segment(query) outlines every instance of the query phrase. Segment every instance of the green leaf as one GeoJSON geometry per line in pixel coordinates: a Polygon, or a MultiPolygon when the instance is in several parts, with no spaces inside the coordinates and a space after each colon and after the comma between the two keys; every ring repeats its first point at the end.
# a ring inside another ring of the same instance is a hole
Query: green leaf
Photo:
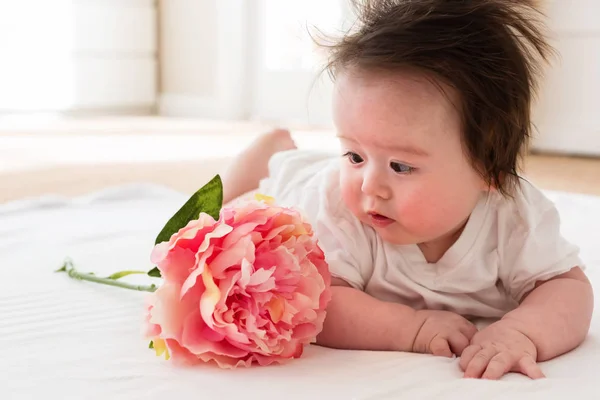
{"type": "Polygon", "coordinates": [[[154,349],[154,346],[153,341],[150,341],[148,348],[150,349],[154,349]]]}
{"type": "MultiPolygon", "coordinates": [[[[188,224],[192,220],[197,219],[202,211],[218,220],[223,201],[223,190],[222,181],[220,175],[216,175],[213,179],[192,195],[187,201],[171,218],[165,225],[156,238],[155,244],[168,241],[172,235],[188,224]]],[[[155,267],[146,273],[153,277],[160,277],[160,271],[155,267]]]]}
{"type": "Polygon", "coordinates": [[[54,272],[68,272],[69,267],[71,267],[73,266],[72,261],[70,258],[65,258],[61,267],[54,272]]]}
{"type": "Polygon", "coordinates": [[[124,270],[126,271],[122,271],[114,273],[107,277],[109,279],[111,279],[116,280],[128,275],[137,274],[146,274],[146,272],[144,271],[124,270]]]}
{"type": "Polygon", "coordinates": [[[157,237],[155,243],[156,244],[169,240],[171,236],[182,228],[186,226],[188,222],[198,218],[201,212],[211,215],[214,219],[218,219],[220,211],[222,207],[223,195],[222,181],[219,175],[216,175],[211,181],[201,188],[189,198],[187,202],[173,215],[163,228],[157,237]]]}

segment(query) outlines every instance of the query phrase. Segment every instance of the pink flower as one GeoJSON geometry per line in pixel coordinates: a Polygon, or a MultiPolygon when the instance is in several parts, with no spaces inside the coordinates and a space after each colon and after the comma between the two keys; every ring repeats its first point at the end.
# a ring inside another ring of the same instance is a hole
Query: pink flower
{"type": "Polygon", "coordinates": [[[330,299],[330,276],[323,252],[319,247],[310,226],[297,211],[258,201],[248,201],[234,206],[222,208],[218,222],[206,214],[190,222],[171,237],[169,241],[158,244],[153,250],[151,259],[158,267],[164,280],[160,288],[151,295],[146,320],[146,335],[153,340],[156,352],[176,361],[192,363],[214,361],[221,367],[230,368],[243,365],[280,363],[301,356],[304,345],[314,342],[323,325],[326,306],[330,299]]]}

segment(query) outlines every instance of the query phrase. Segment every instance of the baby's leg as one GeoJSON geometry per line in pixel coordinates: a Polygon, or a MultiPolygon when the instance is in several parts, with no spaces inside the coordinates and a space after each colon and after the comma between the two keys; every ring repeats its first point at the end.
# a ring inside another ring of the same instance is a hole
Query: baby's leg
{"type": "Polygon", "coordinates": [[[280,129],[276,129],[262,135],[258,138],[247,148],[233,160],[223,177],[223,205],[249,192],[258,188],[260,181],[268,176],[268,163],[272,155],[278,152],[288,150],[295,149],[296,146],[288,130],[280,129]]]}

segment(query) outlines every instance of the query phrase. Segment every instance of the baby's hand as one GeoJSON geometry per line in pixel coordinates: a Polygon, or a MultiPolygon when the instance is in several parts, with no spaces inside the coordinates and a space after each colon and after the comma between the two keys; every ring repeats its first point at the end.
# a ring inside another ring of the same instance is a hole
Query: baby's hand
{"type": "Polygon", "coordinates": [[[466,319],[455,313],[447,311],[429,310],[420,310],[416,312],[421,327],[418,332],[413,343],[412,351],[418,353],[429,353],[438,356],[452,357],[455,353],[458,357],[462,354],[464,349],[468,347],[471,340],[477,331],[476,327],[466,319]]]}
{"type": "Polygon", "coordinates": [[[464,350],[459,364],[466,378],[498,379],[508,372],[516,372],[521,373],[533,379],[544,378],[543,374],[536,362],[537,354],[536,346],[528,337],[511,326],[505,321],[501,320],[478,332],[473,338],[470,346],[464,350]]]}

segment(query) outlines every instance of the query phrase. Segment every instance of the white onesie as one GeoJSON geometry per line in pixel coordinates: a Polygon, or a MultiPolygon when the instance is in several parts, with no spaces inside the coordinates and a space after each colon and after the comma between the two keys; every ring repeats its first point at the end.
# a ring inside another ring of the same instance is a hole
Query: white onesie
{"type": "Polygon", "coordinates": [[[279,153],[272,157],[269,164],[270,177],[261,182],[259,192],[274,197],[278,205],[299,208],[313,226],[319,245],[323,250],[332,275],[381,300],[401,303],[417,309],[435,309],[450,310],[465,316],[497,318],[516,307],[522,295],[532,289],[538,280],[546,280],[578,266],[585,269],[579,255],[579,249],[561,236],[559,215],[552,202],[530,183],[522,179],[520,189],[513,199],[507,199],[494,192],[482,196],[459,239],[437,263],[428,263],[417,245],[397,245],[383,242],[372,228],[361,223],[345,206],[341,198],[339,183],[339,170],[341,157],[330,154],[301,150],[292,150],[279,153]]]}

